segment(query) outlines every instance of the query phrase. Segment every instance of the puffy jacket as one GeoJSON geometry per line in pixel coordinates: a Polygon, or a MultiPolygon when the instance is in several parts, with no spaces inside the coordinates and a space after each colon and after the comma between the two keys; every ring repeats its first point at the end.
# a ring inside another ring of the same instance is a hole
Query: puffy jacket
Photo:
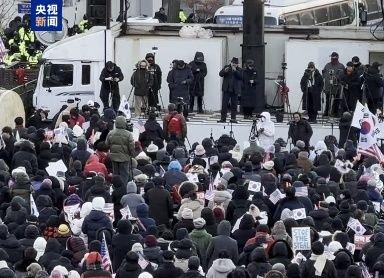
{"type": "Polygon", "coordinates": [[[84,172],[86,175],[90,172],[94,172],[103,174],[104,178],[108,176],[108,171],[105,165],[105,164],[99,162],[99,157],[96,155],[91,155],[87,161],[84,168],[84,172]]]}
{"type": "Polygon", "coordinates": [[[216,259],[208,271],[206,277],[209,278],[226,278],[229,273],[236,268],[236,267],[232,261],[231,259],[216,259]]]}
{"type": "Polygon", "coordinates": [[[203,269],[206,269],[207,259],[206,252],[209,246],[212,241],[212,235],[211,235],[204,229],[194,229],[189,235],[190,238],[193,242],[196,247],[200,260],[203,269]]]}
{"type": "Polygon", "coordinates": [[[115,129],[109,132],[106,139],[105,143],[110,149],[110,159],[114,162],[129,162],[134,153],[134,142],[132,134],[126,129],[126,119],[122,116],[117,116],[115,123],[115,129]]]}
{"type": "Polygon", "coordinates": [[[127,207],[128,206],[132,215],[132,216],[137,217],[137,214],[136,209],[139,204],[145,203],[144,199],[143,198],[140,194],[137,194],[137,187],[135,183],[130,181],[127,185],[127,194],[122,197],[121,202],[121,203],[123,207],[127,207]]]}
{"type": "Polygon", "coordinates": [[[88,236],[88,243],[96,239],[97,231],[102,228],[104,228],[112,230],[112,224],[108,216],[102,211],[92,210],[88,216],[86,216],[83,222],[82,227],[82,232],[88,236]]]}

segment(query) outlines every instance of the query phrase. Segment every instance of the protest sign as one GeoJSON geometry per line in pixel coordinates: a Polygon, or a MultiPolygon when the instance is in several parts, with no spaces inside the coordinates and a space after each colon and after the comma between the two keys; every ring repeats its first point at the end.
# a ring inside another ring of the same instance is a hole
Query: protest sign
{"type": "Polygon", "coordinates": [[[133,219],[133,217],[130,210],[128,206],[125,207],[121,209],[120,210],[121,216],[122,214],[122,219],[133,219]]]}
{"type": "Polygon", "coordinates": [[[282,194],[279,189],[276,189],[275,191],[271,193],[269,198],[272,203],[275,204],[281,199],[285,197],[285,194],[282,194]]]}
{"type": "Polygon", "coordinates": [[[367,243],[370,242],[370,239],[372,235],[355,235],[354,238],[355,249],[358,250],[362,250],[363,246],[367,243]]]}
{"type": "Polygon", "coordinates": [[[356,245],[352,243],[348,242],[346,246],[346,249],[353,255],[356,249],[356,245]]]}
{"type": "Polygon", "coordinates": [[[351,218],[350,218],[348,222],[347,227],[348,227],[354,231],[356,235],[363,235],[366,231],[366,230],[357,219],[351,218]]]}
{"type": "Polygon", "coordinates": [[[114,204],[112,203],[105,203],[105,205],[103,211],[111,220],[112,223],[114,220],[114,204]]]}
{"type": "Polygon", "coordinates": [[[311,242],[310,231],[310,227],[292,227],[292,236],[293,250],[311,250],[311,242]]]}
{"type": "Polygon", "coordinates": [[[194,183],[199,182],[198,175],[197,173],[188,173],[187,176],[189,181],[194,183]]]}
{"type": "Polygon", "coordinates": [[[67,170],[67,168],[63,161],[64,160],[59,160],[56,162],[49,162],[49,166],[45,168],[49,176],[54,176],[56,177],[58,172],[64,172],[64,174],[67,170]]]}
{"type": "Polygon", "coordinates": [[[308,188],[304,186],[300,187],[296,187],[295,190],[295,196],[297,197],[304,196],[302,197],[307,197],[308,195],[308,188]]]}
{"type": "Polygon", "coordinates": [[[75,217],[76,213],[80,212],[80,204],[74,204],[76,205],[65,206],[64,205],[63,210],[65,214],[65,216],[68,222],[72,222],[75,217]]]}

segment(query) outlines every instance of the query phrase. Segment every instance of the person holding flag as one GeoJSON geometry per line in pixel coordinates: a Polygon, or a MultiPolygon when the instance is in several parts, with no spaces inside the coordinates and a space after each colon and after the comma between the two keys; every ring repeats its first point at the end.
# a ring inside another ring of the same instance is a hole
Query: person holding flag
{"type": "MultiPolygon", "coordinates": [[[[90,252],[87,257],[86,260],[87,271],[85,271],[82,275],[82,277],[86,278],[91,277],[98,277],[111,278],[113,277],[111,273],[103,268],[104,265],[102,256],[97,252],[90,252]]],[[[104,236],[103,240],[104,242],[105,238],[104,236]]]]}

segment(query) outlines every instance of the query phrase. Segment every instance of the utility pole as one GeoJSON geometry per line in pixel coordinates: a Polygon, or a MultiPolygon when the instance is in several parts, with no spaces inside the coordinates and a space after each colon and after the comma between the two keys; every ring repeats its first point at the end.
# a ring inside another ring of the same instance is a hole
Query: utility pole
{"type": "Polygon", "coordinates": [[[242,55],[242,59],[243,65],[247,59],[252,59],[255,63],[255,68],[257,72],[258,78],[257,90],[263,92],[264,98],[265,103],[265,52],[264,29],[264,4],[263,0],[243,0],[243,34],[242,55]]]}
{"type": "Polygon", "coordinates": [[[171,23],[179,23],[179,18],[180,4],[180,0],[168,0],[168,15],[167,13],[168,18],[168,22],[171,23]]]}

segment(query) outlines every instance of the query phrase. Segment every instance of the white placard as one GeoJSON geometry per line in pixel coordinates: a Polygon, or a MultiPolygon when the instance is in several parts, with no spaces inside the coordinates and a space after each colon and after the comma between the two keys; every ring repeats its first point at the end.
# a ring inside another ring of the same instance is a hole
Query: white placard
{"type": "Polygon", "coordinates": [[[270,194],[269,200],[274,204],[275,204],[281,199],[285,197],[285,194],[282,194],[279,189],[276,189],[275,191],[270,194]]]}
{"type": "Polygon", "coordinates": [[[56,162],[49,162],[49,166],[45,168],[49,176],[54,176],[56,177],[58,172],[67,172],[67,168],[63,161],[64,160],[60,160],[56,162]]]}
{"type": "Polygon", "coordinates": [[[249,180],[248,190],[254,192],[259,192],[261,188],[261,184],[260,182],[250,181],[249,180]]]}
{"type": "Polygon", "coordinates": [[[299,208],[301,209],[296,209],[292,210],[293,214],[293,218],[296,220],[298,220],[306,218],[306,213],[305,208],[299,208]]]}
{"type": "Polygon", "coordinates": [[[298,250],[311,250],[311,242],[310,231],[310,227],[292,227],[292,238],[293,248],[295,251],[298,250]]]}

